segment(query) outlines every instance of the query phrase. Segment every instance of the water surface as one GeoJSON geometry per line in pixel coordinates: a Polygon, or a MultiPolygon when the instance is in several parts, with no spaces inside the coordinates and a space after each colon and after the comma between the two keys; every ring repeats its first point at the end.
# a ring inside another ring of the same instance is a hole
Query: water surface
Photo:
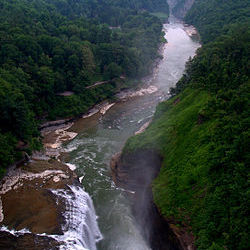
{"type": "Polygon", "coordinates": [[[140,127],[151,119],[154,113],[156,105],[167,98],[170,87],[173,87],[183,74],[185,68],[185,64],[190,57],[194,56],[196,49],[200,46],[198,42],[192,40],[185,31],[184,25],[176,20],[172,19],[169,24],[164,25],[165,36],[168,42],[163,49],[163,58],[151,79],[145,82],[145,86],[153,85],[157,87],[158,91],[144,96],[136,97],[127,101],[116,104],[103,116],[97,114],[89,118],[79,120],[72,129],[80,134],[64,148],[69,152],[69,162],[77,166],[77,173],[82,179],[82,184],[85,189],[93,199],[97,215],[99,216],[98,223],[104,239],[98,243],[97,249],[101,250],[145,250],[150,249],[137,228],[136,222],[133,217],[130,208],[128,200],[124,197],[124,191],[115,187],[110,175],[110,170],[109,163],[112,155],[120,151],[127,139],[140,129],[140,127]]]}

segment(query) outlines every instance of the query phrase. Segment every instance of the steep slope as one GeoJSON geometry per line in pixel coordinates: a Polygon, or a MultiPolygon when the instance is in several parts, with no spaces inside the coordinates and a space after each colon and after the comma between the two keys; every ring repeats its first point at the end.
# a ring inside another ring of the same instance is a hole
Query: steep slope
{"type": "MultiPolygon", "coordinates": [[[[159,209],[176,233],[184,230],[191,231],[195,237],[195,243],[199,249],[248,249],[248,227],[249,221],[247,216],[248,196],[247,168],[249,164],[249,97],[250,92],[249,69],[250,34],[249,29],[249,18],[240,12],[249,8],[249,2],[246,6],[246,1],[203,1],[196,2],[186,18],[193,24],[197,24],[203,40],[206,44],[198,51],[198,55],[188,63],[185,75],[177,84],[176,88],[171,91],[172,95],[171,99],[159,105],[152,123],[144,133],[131,138],[126,144],[121,157],[125,169],[127,160],[132,155],[145,151],[153,151],[162,161],[160,173],[153,183],[153,190],[154,200],[159,209]],[[204,14],[196,16],[196,11],[204,14]],[[238,18],[229,18],[237,14],[238,18]],[[211,12],[207,12],[207,8],[211,8],[211,12]],[[208,32],[208,27],[212,32],[208,32]]],[[[144,165],[139,166],[135,161],[136,168],[144,172],[144,165]]],[[[157,166],[151,164],[152,170],[157,166]]]]}

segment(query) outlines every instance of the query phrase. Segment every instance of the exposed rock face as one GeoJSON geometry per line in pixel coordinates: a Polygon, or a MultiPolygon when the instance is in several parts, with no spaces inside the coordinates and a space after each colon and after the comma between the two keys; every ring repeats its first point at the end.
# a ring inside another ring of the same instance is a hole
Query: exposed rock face
{"type": "Polygon", "coordinates": [[[112,158],[111,163],[111,167],[114,179],[117,185],[124,188],[135,191],[140,190],[151,187],[151,183],[154,178],[156,178],[161,166],[161,159],[159,155],[155,151],[149,150],[146,151],[142,150],[143,151],[127,154],[117,154],[112,158]]]}
{"type": "Polygon", "coordinates": [[[152,181],[156,178],[161,168],[162,158],[155,150],[139,150],[132,153],[124,154],[119,153],[113,156],[111,163],[112,177],[117,186],[118,186],[133,192],[128,192],[130,198],[132,202],[132,207],[134,215],[137,220],[142,232],[149,243],[153,250],[195,250],[194,237],[187,226],[179,227],[176,226],[177,222],[172,219],[163,218],[153,201],[152,189],[151,185],[152,181]],[[131,193],[135,193],[132,196],[131,193]]]}
{"type": "Polygon", "coordinates": [[[35,161],[23,167],[11,170],[7,176],[5,176],[0,185],[1,216],[0,227],[5,226],[9,229],[17,231],[25,229],[31,233],[12,234],[0,229],[0,249],[55,249],[58,244],[54,239],[47,237],[35,235],[44,233],[52,235],[55,234],[62,234],[61,226],[64,219],[62,215],[65,208],[63,201],[61,201],[49,190],[62,189],[67,188],[67,185],[77,184],[76,175],[65,165],[55,160],[47,161],[35,161]]]}
{"type": "Polygon", "coordinates": [[[11,233],[7,232],[0,232],[0,249],[5,250],[34,250],[34,249],[38,250],[42,250],[47,249],[54,250],[59,249],[59,245],[57,241],[52,239],[45,236],[38,236],[34,234],[28,234],[28,233],[18,236],[12,235],[11,233]]]}
{"type": "Polygon", "coordinates": [[[195,239],[192,233],[189,232],[191,231],[190,228],[187,226],[177,227],[176,224],[179,224],[176,221],[169,219],[168,218],[167,222],[175,236],[178,240],[179,243],[181,247],[181,249],[194,250],[196,249],[194,242],[195,242],[195,239]]]}
{"type": "Polygon", "coordinates": [[[151,185],[152,181],[157,175],[160,169],[162,160],[158,153],[152,150],[142,150],[134,153],[122,155],[120,154],[115,155],[111,161],[112,176],[116,184],[121,187],[134,192],[134,195],[130,195],[130,199],[132,200],[132,207],[134,215],[140,226],[142,232],[149,243],[154,250],[173,250],[182,249],[181,246],[169,227],[168,223],[162,218],[153,202],[151,185]]]}

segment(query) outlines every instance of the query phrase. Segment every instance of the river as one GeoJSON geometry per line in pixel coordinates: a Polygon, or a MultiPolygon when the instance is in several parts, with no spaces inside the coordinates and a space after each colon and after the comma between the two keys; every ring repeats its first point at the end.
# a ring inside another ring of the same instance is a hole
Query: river
{"type": "Polygon", "coordinates": [[[137,96],[117,103],[113,106],[103,115],[98,113],[88,118],[78,120],[70,130],[78,133],[78,136],[64,147],[67,154],[63,156],[65,161],[76,166],[76,171],[86,192],[92,197],[98,218],[98,222],[103,238],[97,245],[97,249],[102,250],[145,250],[150,249],[146,241],[141,235],[137,227],[137,224],[131,212],[129,202],[124,196],[125,191],[115,187],[111,179],[110,162],[111,157],[122,149],[126,140],[142,127],[146,123],[152,118],[157,104],[162,101],[168,98],[169,89],[175,85],[182,75],[185,68],[185,64],[189,58],[194,56],[196,51],[200,44],[188,36],[185,25],[174,18],[170,18],[170,22],[164,25],[165,38],[169,41],[163,48],[162,52],[163,58],[155,70],[153,75],[142,84],[142,88],[148,89],[153,91],[144,91],[144,95],[137,96]]]}

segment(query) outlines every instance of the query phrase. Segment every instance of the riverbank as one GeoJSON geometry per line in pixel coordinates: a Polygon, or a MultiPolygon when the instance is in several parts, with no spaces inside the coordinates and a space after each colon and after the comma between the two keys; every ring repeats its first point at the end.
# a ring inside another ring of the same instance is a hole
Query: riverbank
{"type": "MultiPolygon", "coordinates": [[[[113,106],[122,102],[125,102],[131,99],[148,95],[152,94],[158,91],[158,88],[152,84],[155,80],[157,76],[159,69],[159,65],[161,61],[159,58],[154,64],[152,72],[147,76],[138,81],[141,83],[132,88],[123,90],[115,94],[114,101],[110,102],[111,101],[106,100],[96,105],[91,108],[85,113],[80,116],[73,118],[65,119],[61,119],[53,121],[49,121],[44,123],[40,125],[40,129],[42,138],[43,150],[33,152],[31,158],[35,160],[47,160],[51,158],[59,158],[61,153],[65,153],[62,149],[63,143],[68,142],[74,139],[77,135],[77,123],[83,123],[80,121],[96,115],[99,116],[104,116],[108,110],[112,108],[113,106]]],[[[162,54],[166,44],[162,44],[159,49],[159,53],[162,54]]]]}
{"type": "MultiPolygon", "coordinates": [[[[142,80],[145,85],[141,84],[140,88],[132,90],[127,90],[117,96],[115,103],[104,102],[101,106],[96,106],[76,121],[60,121],[50,122],[47,126],[43,126],[42,132],[44,136],[43,142],[46,146],[45,151],[33,153],[33,161],[38,162],[49,162],[57,160],[67,162],[72,169],[77,167],[77,171],[88,192],[92,195],[98,210],[99,220],[101,223],[105,238],[99,245],[100,249],[115,249],[115,246],[122,246],[125,250],[135,246],[143,249],[147,249],[145,241],[137,231],[137,222],[130,213],[123,196],[124,191],[117,188],[111,183],[108,167],[108,163],[113,152],[122,147],[125,140],[135,132],[146,127],[142,125],[150,121],[156,104],[168,95],[169,87],[173,86],[176,80],[184,68],[185,62],[192,55],[198,45],[191,42],[182,28],[181,24],[170,24],[170,29],[166,31],[170,33],[170,44],[165,44],[163,48],[164,55],[162,61],[159,62],[159,66],[155,68],[152,76],[142,80]],[[182,40],[178,42],[182,45],[186,41],[192,50],[187,50],[186,46],[180,48],[173,46],[175,42],[174,38],[177,31],[182,40]],[[179,52],[183,61],[176,61],[176,53],[179,52]],[[160,80],[159,75],[167,75],[166,80],[160,80]],[[165,67],[170,68],[172,73],[166,74],[165,67]],[[103,169],[103,165],[107,163],[107,170],[103,169]],[[167,87],[160,84],[167,82],[167,87]],[[98,129],[102,129],[99,133],[95,134],[98,129]],[[166,50],[170,50],[170,54],[166,54],[166,50]],[[124,221],[124,216],[127,216],[128,220],[124,221]],[[70,142],[68,147],[63,144],[70,142]],[[114,239],[114,231],[117,235],[114,239]],[[179,70],[176,74],[176,68],[179,70]],[[108,214],[104,212],[109,210],[108,214]]],[[[62,193],[71,192],[68,200],[70,201],[74,199],[76,193],[66,188],[66,190],[60,189],[62,193]]],[[[51,175],[50,181],[54,181],[51,175]]],[[[79,184],[77,178],[75,184],[79,184]]],[[[84,198],[87,194],[81,194],[84,198]]],[[[61,195],[57,192],[56,197],[61,195]]]]}
{"type": "MultiPolygon", "coordinates": [[[[66,153],[63,148],[63,144],[72,140],[79,134],[70,130],[76,126],[77,121],[90,118],[95,115],[102,116],[117,103],[155,92],[157,89],[147,83],[144,88],[141,87],[136,90],[126,90],[117,94],[115,103],[111,103],[106,101],[96,105],[79,118],[72,118],[47,122],[40,125],[43,147],[41,151],[34,152],[17,166],[11,167],[1,182],[0,187],[0,245],[6,248],[11,247],[18,249],[25,246],[25,249],[33,248],[40,249],[57,249],[62,245],[66,245],[70,248],[70,237],[73,237],[78,245],[81,236],[74,234],[65,228],[74,226],[74,222],[69,220],[66,215],[75,211],[66,211],[70,208],[68,204],[78,202],[74,200],[77,191],[82,200],[87,194],[83,191],[79,180],[74,171],[76,167],[72,164],[65,164],[61,161],[60,156],[66,153]],[[67,196],[60,196],[61,192],[67,194],[67,196]],[[73,226],[69,224],[73,222],[73,226]]],[[[88,223],[92,223],[91,232],[84,232],[91,234],[89,241],[83,246],[91,250],[95,248],[95,242],[102,238],[96,223],[95,215],[88,223]]],[[[88,201],[87,208],[94,214],[94,210],[92,202],[88,201]]],[[[74,203],[74,207],[82,204],[80,200],[78,205],[74,203]]],[[[82,211],[77,211],[79,216],[82,211]]],[[[157,68],[155,66],[153,73],[157,68]]],[[[84,219],[81,223],[85,223],[84,219]]]]}
{"type": "Polygon", "coordinates": [[[170,218],[166,219],[161,213],[155,204],[152,191],[152,183],[158,175],[159,175],[163,160],[161,155],[153,149],[139,149],[129,153],[117,153],[112,158],[110,164],[113,180],[118,187],[128,190],[128,194],[127,196],[131,201],[133,212],[142,233],[149,242],[152,249],[163,250],[195,250],[194,237],[189,227],[184,225],[178,226],[178,222],[170,218]]]}

